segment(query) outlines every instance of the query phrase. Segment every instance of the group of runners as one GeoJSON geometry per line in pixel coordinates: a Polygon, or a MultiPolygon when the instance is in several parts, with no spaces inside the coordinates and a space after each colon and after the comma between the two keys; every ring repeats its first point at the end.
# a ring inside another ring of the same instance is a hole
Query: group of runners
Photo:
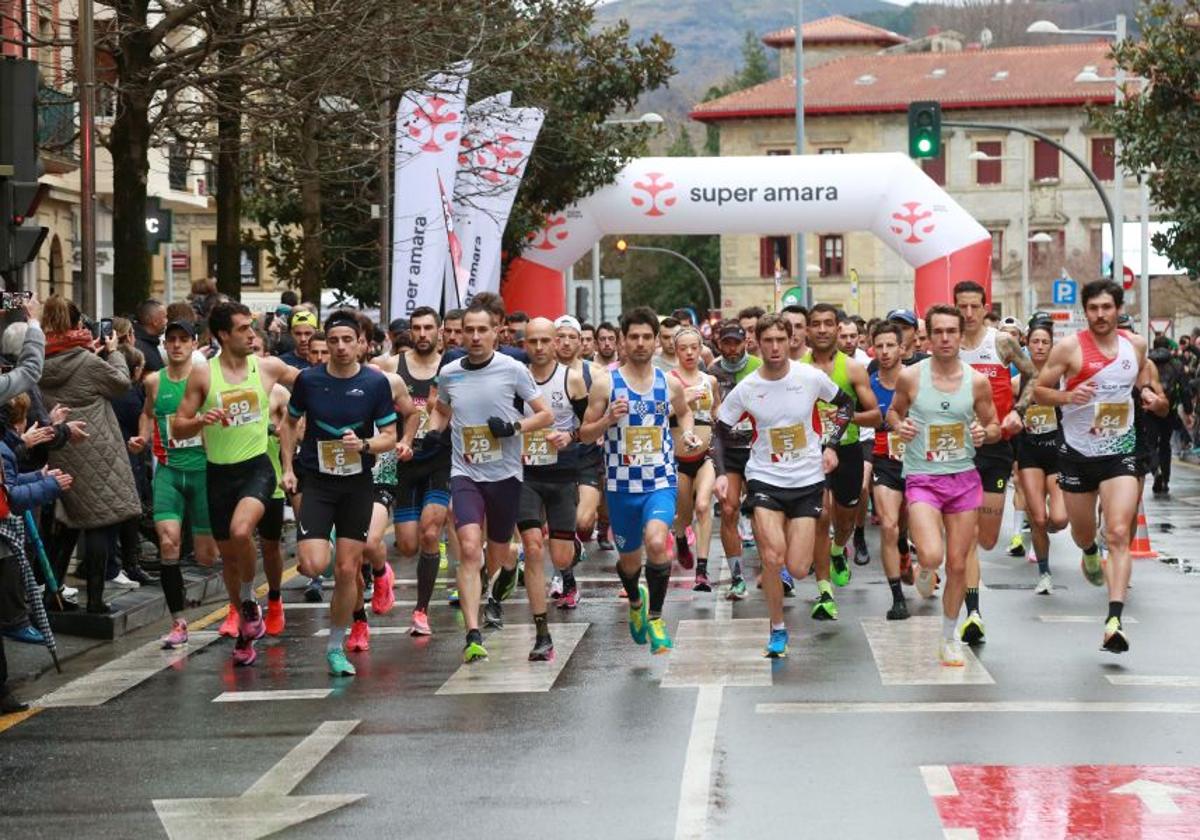
{"type": "Polygon", "coordinates": [[[166,454],[155,475],[155,515],[162,552],[162,582],[173,621],[164,646],[187,644],[183,579],[178,566],[185,520],[201,563],[221,557],[231,610],[220,631],[234,638],[234,663],[253,664],[257,639],[284,632],[282,530],[286,503],[295,511],[298,567],[316,589],[333,566],[326,664],[335,677],[356,673],[348,653],[369,649],[368,609],[382,615],[395,608],[395,575],[384,536],[394,527],[396,557],[416,560],[416,602],[409,632],[429,636],[431,601],[448,542],[457,559],[455,604],[465,623],[464,662],[486,658],[484,630],[504,626],[503,605],[523,578],[536,631],[530,661],[554,658],[548,605],[573,610],[582,596],[573,572],[591,541],[615,550],[631,638],[659,655],[674,644],[662,614],[674,562],[690,574],[693,590],[736,601],[747,598],[750,578],[761,588],[771,625],[764,655],[781,658],[789,648],[783,601],[814,570],[813,620],[838,620],[837,593],[870,558],[863,532],[870,505],[880,525],[880,559],[892,596],[888,620],[908,619],[905,585],[928,599],[941,587],[943,630],[936,655],[945,666],[964,665],[964,646],[984,642],[979,553],[998,543],[1009,481],[1017,479],[1038,565],[1037,594],[1052,593],[1049,534],[1069,525],[1086,581],[1109,589],[1102,648],[1120,654],[1130,645],[1120,619],[1130,574],[1130,543],[1147,465],[1137,437],[1141,413],[1168,411],[1143,339],[1121,326],[1122,288],[1101,279],[1081,290],[1088,329],[1055,341],[1053,324],[1038,315],[1017,336],[990,325],[984,287],[968,281],[923,315],[897,309],[865,329],[833,305],[786,306],[777,314],[751,310],[706,330],[640,306],[595,329],[568,316],[511,321],[497,295],[479,294],[465,310],[411,312],[407,348],[371,359],[369,318],[339,309],[305,339],[309,359],[268,357],[250,311],[239,303],[216,304],[207,324],[220,349],[211,359],[197,353],[195,324],[173,321],[165,331],[167,366],[149,379],[143,420],[166,454]],[[708,566],[715,511],[728,584],[708,566]],[[260,538],[268,592],[265,612],[254,594],[260,538]],[[742,555],[753,544],[760,566],[753,574],[742,555]]]}

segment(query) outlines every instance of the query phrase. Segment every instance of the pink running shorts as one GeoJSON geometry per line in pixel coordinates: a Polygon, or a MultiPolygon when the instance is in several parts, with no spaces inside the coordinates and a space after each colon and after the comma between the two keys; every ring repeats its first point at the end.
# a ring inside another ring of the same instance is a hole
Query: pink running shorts
{"type": "Polygon", "coordinates": [[[983,493],[981,480],[976,469],[970,469],[959,473],[938,475],[924,474],[909,474],[905,476],[905,494],[908,504],[923,503],[928,504],[944,514],[954,514],[976,509],[981,506],[983,493]]]}

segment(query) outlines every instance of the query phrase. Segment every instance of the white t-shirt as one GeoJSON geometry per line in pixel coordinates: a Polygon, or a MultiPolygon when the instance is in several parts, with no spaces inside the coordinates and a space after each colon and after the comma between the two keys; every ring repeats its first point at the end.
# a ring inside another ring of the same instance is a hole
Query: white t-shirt
{"type": "Polygon", "coordinates": [[[754,430],[750,454],[745,473],[747,480],[757,480],[779,488],[801,488],[820,483],[824,478],[820,441],[821,433],[813,427],[814,408],[817,400],[832,401],[841,392],[830,377],[813,366],[792,361],[790,372],[780,380],[764,380],[761,368],[743,379],[722,401],[717,418],[732,427],[743,414],[748,415],[754,430]]]}

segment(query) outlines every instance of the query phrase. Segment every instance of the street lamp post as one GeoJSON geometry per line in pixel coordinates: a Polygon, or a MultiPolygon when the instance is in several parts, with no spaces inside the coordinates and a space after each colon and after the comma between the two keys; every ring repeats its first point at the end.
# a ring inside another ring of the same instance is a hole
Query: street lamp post
{"type": "Polygon", "coordinates": [[[709,302],[709,311],[717,308],[715,295],[709,280],[703,271],[696,263],[682,253],[666,248],[661,247],[632,245],[620,239],[617,246],[619,251],[638,251],[668,254],[683,260],[698,274],[705,287],[709,302]]]}
{"type": "Polygon", "coordinates": [[[992,156],[980,151],[969,153],[968,159],[976,161],[1015,161],[1021,163],[1022,201],[1021,217],[1022,221],[1022,237],[1024,252],[1021,259],[1022,274],[1021,279],[1021,304],[1027,317],[1032,312],[1035,305],[1031,299],[1032,293],[1029,266],[1028,242],[1030,237],[1029,205],[1030,201],[1028,161],[1028,150],[1026,154],[1013,156],[992,156]]]}
{"type": "MultiPolygon", "coordinates": [[[[795,125],[796,155],[803,155],[805,151],[804,83],[803,66],[804,59],[803,36],[804,4],[803,0],[796,0],[794,66],[795,94],[796,99],[795,110],[795,125]]],[[[809,305],[807,260],[807,250],[805,244],[805,236],[803,232],[796,232],[796,257],[794,262],[796,266],[797,285],[801,289],[804,307],[809,305]]]]}

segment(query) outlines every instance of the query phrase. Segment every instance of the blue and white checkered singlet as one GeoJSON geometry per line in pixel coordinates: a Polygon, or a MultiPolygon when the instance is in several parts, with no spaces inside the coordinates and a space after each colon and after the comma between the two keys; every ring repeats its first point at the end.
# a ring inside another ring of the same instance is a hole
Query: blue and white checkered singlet
{"type": "Polygon", "coordinates": [[[655,367],[652,392],[648,398],[633,390],[617,370],[612,371],[612,390],[609,397],[610,403],[621,398],[629,400],[629,413],[606,431],[604,442],[607,491],[638,494],[677,486],[672,440],[669,427],[670,404],[668,383],[663,372],[655,367]]]}

